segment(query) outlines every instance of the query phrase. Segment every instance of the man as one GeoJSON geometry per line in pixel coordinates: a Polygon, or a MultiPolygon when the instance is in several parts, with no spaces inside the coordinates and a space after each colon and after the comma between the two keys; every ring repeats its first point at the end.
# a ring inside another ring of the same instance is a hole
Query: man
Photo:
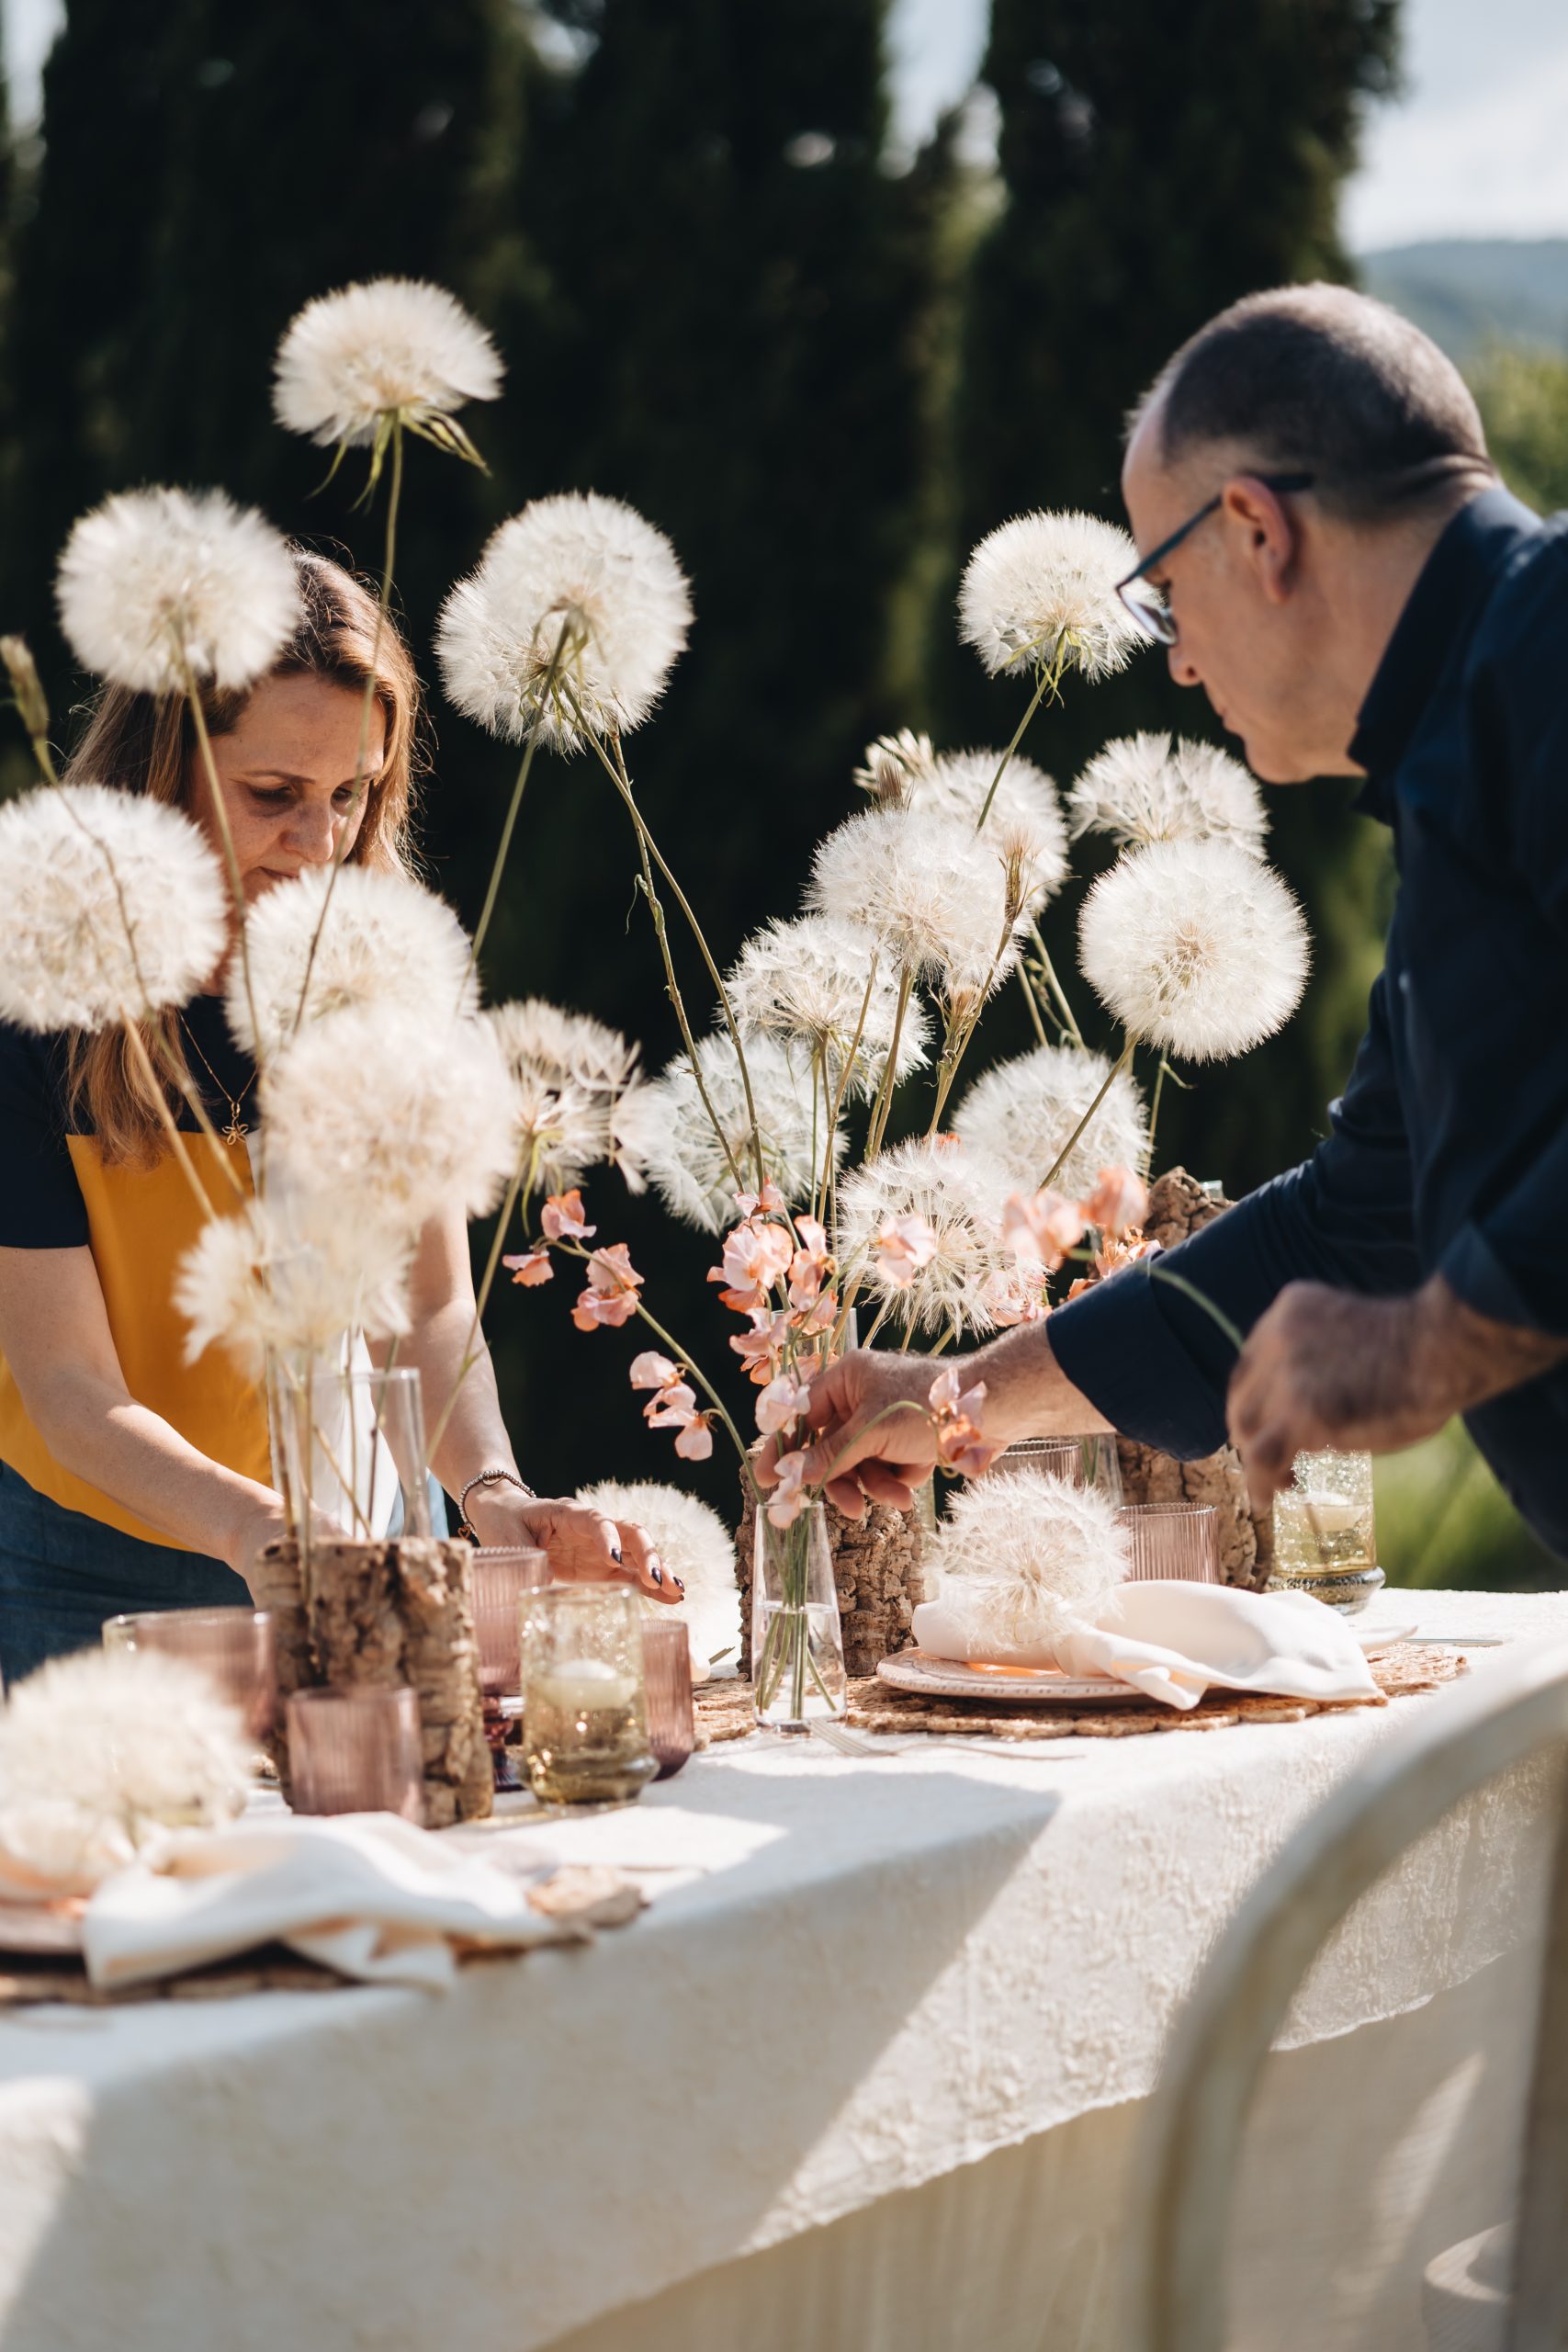
{"type": "MultiPolygon", "coordinates": [[[[1366,1034],[1326,1140],[1305,1164],[1265,1186],[1163,1261],[1247,1335],[1241,1356],[1190,1293],[1135,1266],[964,1361],[963,1385],[983,1380],[987,1441],[1113,1427],[1186,1459],[1235,1441],[1260,1505],[1288,1482],[1299,1449],[1404,1447],[1461,1412],[1496,1475],[1545,1543],[1568,1556],[1568,518],[1543,524],[1498,486],[1474,403],[1458,373],[1430,342],[1389,309],[1343,288],[1314,285],[1248,297],[1200,331],[1169,362],[1133,417],[1122,487],[1142,560],[1133,588],[1179,684],[1201,686],[1258,777],[1280,786],[1350,773],[1368,777],[1361,805],[1393,827],[1401,884],[1366,1034]]],[[[860,1351],[824,1374],[813,1392],[814,1467],[853,1516],[869,1498],[902,1506],[932,1463],[927,1423],[889,1405],[924,1400],[934,1367],[920,1358],[860,1351]]]]}

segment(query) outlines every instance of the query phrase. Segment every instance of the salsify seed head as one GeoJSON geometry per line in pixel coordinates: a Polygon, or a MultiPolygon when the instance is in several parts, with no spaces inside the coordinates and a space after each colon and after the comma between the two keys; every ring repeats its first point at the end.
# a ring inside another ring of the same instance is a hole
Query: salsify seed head
{"type": "Polygon", "coordinates": [[[250,1379],[261,1377],[270,1359],[288,1354],[332,1355],[347,1333],[385,1340],[410,1329],[408,1288],[413,1245],[412,1234],[393,1232],[365,1216],[355,1201],[320,1194],[292,1196],[276,1186],[267,1199],[253,1201],[234,1215],[212,1217],[177,1265],[174,1292],[175,1305],[187,1325],[186,1361],[193,1363],[213,1345],[221,1344],[250,1379]]]}
{"type": "Polygon", "coordinates": [[[28,792],[0,808],[0,1015],[28,1030],[99,1029],[128,1013],[133,1017],[187,1001],[213,974],[226,944],[228,895],[216,857],[189,818],[146,797],[90,783],[28,792]]]}
{"type": "MultiPolygon", "coordinates": [[[[644,1141],[650,1181],[671,1213],[703,1231],[719,1234],[736,1222],[736,1182],[699,1091],[687,1056],[676,1057],[648,1091],[644,1141]]],[[[808,1202],[827,1159],[829,1146],[824,1113],[814,1098],[809,1076],[776,1040],[755,1035],[745,1047],[767,1174],[792,1205],[808,1202]]],[[[726,1033],[696,1041],[699,1069],[730,1152],[745,1183],[754,1183],[756,1171],[744,1090],[733,1045],[726,1033]]],[[[844,1140],[840,1126],[831,1139],[835,1165],[843,1153],[844,1140]]]]}
{"type": "Polygon", "coordinates": [[[934,811],[884,806],[852,816],[828,836],[816,851],[807,898],[810,907],[840,922],[863,925],[879,942],[884,955],[901,973],[932,979],[948,998],[987,993],[1001,984],[1019,958],[1019,937],[1039,896],[1027,842],[1016,844],[976,831],[972,823],[934,811]]]}
{"type": "Polygon", "coordinates": [[[964,574],[959,595],[960,634],[977,651],[988,673],[1055,672],[1074,667],[1091,682],[1120,670],[1144,639],[1115,591],[1116,583],[1136,566],[1137,551],[1125,532],[1088,514],[1035,512],[1013,519],[990,533],[974,548],[964,574]]]}
{"type": "MultiPolygon", "coordinates": [[[[577,1498],[616,1521],[642,1526],[651,1540],[666,1576],[677,1576],[685,1589],[682,1599],[674,1606],[674,1615],[687,1625],[695,1678],[705,1680],[711,1663],[724,1652],[731,1668],[737,1661],[739,1643],[739,1602],[735,1543],[717,1512],[698,1498],[659,1481],[604,1482],[580,1489],[577,1498]]],[[[655,1623],[670,1622],[671,1603],[645,1600],[645,1613],[655,1623]]]]}
{"type": "Polygon", "coordinates": [[[1130,1035],[1182,1058],[1225,1059],[1247,1051],[1280,1028],[1300,1001],[1309,966],[1308,934],[1300,908],[1286,886],[1264,864],[1231,841],[1159,842],[1128,853],[1092,887],[1080,915],[1080,962],[1100,999],[1130,1035]]]}
{"type": "Polygon", "coordinates": [[[1040,1470],[1025,1469],[976,1479],[953,1492],[932,1548],[943,1603],[962,1618],[970,1657],[1006,1664],[1022,1651],[1033,1662],[1070,1634],[1094,1623],[1127,1574],[1128,1544],[1113,1504],[1097,1489],[1076,1487],[1040,1470]]]}
{"type": "Polygon", "coordinates": [[[321,446],[371,444],[389,418],[398,417],[417,429],[474,400],[492,401],[500,390],[503,367],[489,334],[447,290],[430,282],[385,277],[350,286],[310,301],[294,318],[280,343],[276,362],[274,409],[279,424],[321,446]]]}
{"type": "Polygon", "coordinates": [[[152,695],[185,692],[188,676],[227,691],[246,688],[271,668],[299,623],[300,602],[297,568],[287,541],[254,510],[237,507],[222,492],[191,492],[162,487],[113,495],[77,522],[67,541],[57,575],[57,601],[62,630],[83,667],[113,684],[152,695]]]}
{"type": "Polygon", "coordinates": [[[951,1141],[911,1140],[881,1153],[842,1181],[838,1196],[838,1256],[845,1282],[857,1280],[901,1330],[940,1336],[993,1329],[992,1302],[1016,1275],[1015,1255],[1002,1238],[1002,1214],[1010,1185],[997,1164],[951,1141]],[[908,1219],[919,1220],[936,1245],[928,1256],[929,1238],[913,1265],[906,1252],[887,1261],[876,1245],[885,1233],[908,1219]]]}
{"type": "Polygon", "coordinates": [[[1068,795],[1075,838],[1093,831],[1108,835],[1124,847],[1170,840],[1224,839],[1260,856],[1269,820],[1255,780],[1242,764],[1213,745],[1161,733],[1144,733],[1111,741],[1088,763],[1068,795]]]}
{"type": "Polygon", "coordinates": [[[567,493],[533,502],[494,533],[475,572],[451,590],[439,619],[437,645],[446,692],[457,707],[503,740],[521,742],[536,726],[541,740],[566,751],[576,747],[586,733],[626,732],[649,717],[686,640],[692,616],[688,585],[668,538],[624,502],[593,494],[567,493]]]}
{"type": "Polygon", "coordinates": [[[996,782],[1002,757],[1000,752],[976,750],[941,754],[927,771],[911,778],[908,800],[917,810],[945,815],[974,828],[991,796],[983,839],[995,842],[1004,835],[1024,845],[1029,862],[1031,911],[1036,911],[1061,887],[1068,869],[1066,832],[1053,779],[1027,758],[1015,752],[996,782]]]}
{"type": "Polygon", "coordinates": [[[415,1235],[436,1212],[456,1207],[470,1217],[493,1208],[516,1161],[513,1088],[492,1031],[484,1022],[416,1018],[398,1007],[338,1012],[300,1033],[265,1071],[259,1084],[269,1173],[293,1191],[333,1196],[344,1211],[400,1235],[415,1235]]]}
{"type": "Polygon", "coordinates": [[[642,1140],[649,1086],[637,1073],[637,1050],[618,1033],[589,1016],[532,999],[502,1005],[487,1015],[515,1088],[518,1165],[536,1170],[535,1190],[553,1194],[576,1184],[594,1167],[615,1163],[634,1193],[643,1189],[646,1159],[642,1140]]]}
{"type": "MultiPolygon", "coordinates": [[[[1099,1053],[1066,1045],[1043,1046],[993,1067],[968,1087],[953,1117],[954,1129],[966,1147],[1000,1165],[1014,1186],[1032,1189],[1042,1186],[1111,1073],[1111,1063],[1099,1053]]],[[[1074,1199],[1089,1193],[1106,1165],[1141,1167],[1147,1149],[1147,1122],[1141,1092],[1129,1072],[1114,1077],[1084,1132],[1051,1181],[1055,1189],[1074,1199]]]]}
{"type": "Polygon", "coordinates": [[[264,1061],[276,1053],[299,1027],[344,1010],[400,1009],[419,1017],[444,1009],[454,1016],[472,1011],[478,999],[468,937],[452,910],[434,894],[402,874],[345,865],[337,870],[318,867],[272,888],[249,909],[246,922],[250,984],[238,956],[230,969],[226,1003],[228,1024],[241,1048],[264,1061]],[[253,998],[262,1034],[258,1040],[249,1014],[253,998]]]}
{"type": "Polygon", "coordinates": [[[930,1023],[923,1008],[913,999],[906,1006],[902,1023],[897,1023],[898,971],[891,958],[878,956],[876,939],[864,926],[818,914],[772,922],[746,941],[726,981],[727,993],[742,1033],[764,1033],[803,1051],[807,1071],[814,1057],[825,1073],[830,1095],[843,1080],[846,1097],[869,1097],[881,1082],[897,1032],[897,1076],[901,1079],[926,1063],[930,1023]]]}
{"type": "Polygon", "coordinates": [[[909,729],[879,737],[867,746],[861,763],[853,772],[853,782],[883,802],[908,803],[912,784],[930,772],[937,758],[931,737],[909,729]]]}

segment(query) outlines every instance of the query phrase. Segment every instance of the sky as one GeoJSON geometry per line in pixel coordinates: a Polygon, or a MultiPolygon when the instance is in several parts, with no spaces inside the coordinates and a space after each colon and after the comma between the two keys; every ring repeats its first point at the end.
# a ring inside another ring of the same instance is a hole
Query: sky
{"type": "MultiPolygon", "coordinates": [[[[1375,111],[1368,126],[1362,168],[1346,189],[1347,239],[1356,252],[1439,236],[1568,237],[1568,5],[1560,0],[1404,0],[1404,97],[1375,111]]],[[[976,74],[985,42],[989,0],[891,0],[890,32],[897,131],[901,147],[914,147],[942,107],[961,98],[976,74]]],[[[13,104],[18,120],[36,114],[39,72],[62,13],[62,0],[0,0],[13,104]]]]}

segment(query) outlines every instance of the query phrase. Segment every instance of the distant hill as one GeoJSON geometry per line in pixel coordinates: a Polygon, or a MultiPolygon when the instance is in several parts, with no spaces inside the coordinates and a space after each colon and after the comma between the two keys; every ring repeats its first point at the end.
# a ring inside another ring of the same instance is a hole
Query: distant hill
{"type": "Polygon", "coordinates": [[[1467,363],[1495,338],[1568,352],[1568,240],[1436,240],[1377,251],[1358,257],[1363,285],[1370,291],[1404,311],[1461,364],[1467,363]]]}

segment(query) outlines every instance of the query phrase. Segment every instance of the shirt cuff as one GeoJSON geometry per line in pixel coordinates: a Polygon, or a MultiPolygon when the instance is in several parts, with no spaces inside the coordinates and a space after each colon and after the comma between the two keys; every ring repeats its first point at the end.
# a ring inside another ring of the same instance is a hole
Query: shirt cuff
{"type": "Polygon", "coordinates": [[[1513,1272],[1498,1255],[1479,1225],[1471,1221],[1461,1227],[1440,1259],[1437,1269],[1456,1296],[1475,1312],[1503,1324],[1568,1336],[1559,1321],[1545,1317],[1520,1287],[1513,1272]]]}
{"type": "Polygon", "coordinates": [[[1119,1432],[1179,1459],[1193,1460],[1213,1453],[1227,1442],[1223,1396],[1168,1322],[1146,1266],[1134,1264],[1052,1312],[1047,1325],[1053,1352],[1063,1372],[1119,1432]]]}

